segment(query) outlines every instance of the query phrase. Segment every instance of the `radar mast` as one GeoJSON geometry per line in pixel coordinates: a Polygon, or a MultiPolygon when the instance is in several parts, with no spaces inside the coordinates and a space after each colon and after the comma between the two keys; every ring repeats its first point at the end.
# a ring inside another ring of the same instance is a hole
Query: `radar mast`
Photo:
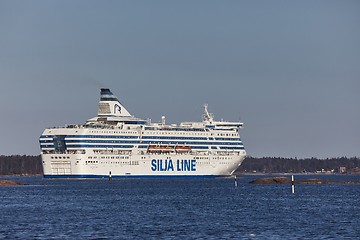
{"type": "Polygon", "coordinates": [[[214,115],[213,114],[208,112],[208,104],[204,104],[204,109],[203,120],[211,123],[213,122],[214,115]]]}

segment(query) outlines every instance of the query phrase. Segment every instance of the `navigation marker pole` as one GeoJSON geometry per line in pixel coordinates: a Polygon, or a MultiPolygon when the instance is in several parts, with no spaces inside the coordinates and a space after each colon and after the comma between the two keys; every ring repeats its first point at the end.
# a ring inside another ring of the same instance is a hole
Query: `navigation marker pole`
{"type": "Polygon", "coordinates": [[[237,178],[235,174],[234,177],[234,183],[236,188],[238,186],[237,182],[237,178]]]}
{"type": "Polygon", "coordinates": [[[292,187],[292,194],[296,193],[295,192],[294,182],[294,178],[293,174],[291,179],[292,187]]]}

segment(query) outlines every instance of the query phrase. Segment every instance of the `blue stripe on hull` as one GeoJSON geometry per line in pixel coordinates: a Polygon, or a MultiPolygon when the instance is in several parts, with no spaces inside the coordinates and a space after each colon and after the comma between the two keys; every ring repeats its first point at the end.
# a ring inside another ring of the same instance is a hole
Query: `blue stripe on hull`
{"type": "MultiPolygon", "coordinates": [[[[114,178],[214,178],[223,177],[227,177],[230,175],[116,175],[111,177],[114,178]]],[[[109,176],[107,175],[43,175],[44,178],[61,179],[92,179],[109,178],[109,176]]]]}

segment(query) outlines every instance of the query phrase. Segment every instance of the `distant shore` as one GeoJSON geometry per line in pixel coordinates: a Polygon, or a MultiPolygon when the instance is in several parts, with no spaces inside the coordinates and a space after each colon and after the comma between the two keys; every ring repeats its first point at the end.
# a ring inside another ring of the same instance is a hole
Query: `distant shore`
{"type": "Polygon", "coordinates": [[[288,176],[295,175],[334,175],[359,175],[360,173],[360,172],[355,172],[341,173],[337,172],[331,173],[327,172],[323,173],[313,172],[305,172],[307,173],[301,172],[295,172],[291,173],[287,172],[254,172],[256,173],[250,172],[240,172],[236,171],[233,175],[260,175],[290,175],[288,176]]]}
{"type": "MultiPolygon", "coordinates": [[[[293,158],[271,157],[265,157],[259,158],[248,156],[239,167],[234,174],[308,174],[334,174],[339,173],[356,174],[360,174],[360,158],[356,157],[347,158],[349,157],[331,158],[323,159],[311,158],[301,159],[293,158]]],[[[0,155],[0,175],[21,176],[30,176],[43,175],[42,161],[40,155],[35,156],[21,155],[14,155],[8,156],[0,155]]]]}
{"type": "MultiPolygon", "coordinates": [[[[360,175],[360,173],[283,173],[279,172],[273,173],[257,173],[239,172],[235,172],[233,175],[225,176],[225,178],[231,178],[236,175],[237,176],[247,175],[248,176],[275,176],[272,178],[275,178],[279,176],[288,176],[290,177],[291,175],[298,176],[312,176],[310,175],[318,176],[322,176],[341,175],[349,175],[347,176],[354,175],[360,175]]],[[[16,177],[41,177],[44,175],[42,174],[8,174],[6,175],[0,175],[0,181],[1,179],[1,178],[16,177]]]]}
{"type": "MultiPolygon", "coordinates": [[[[294,184],[360,184],[360,181],[339,181],[322,179],[312,178],[310,179],[303,179],[294,181],[294,184]]],[[[291,184],[292,182],[290,178],[286,177],[266,177],[264,178],[259,178],[251,181],[250,183],[253,184],[291,184]]]]}

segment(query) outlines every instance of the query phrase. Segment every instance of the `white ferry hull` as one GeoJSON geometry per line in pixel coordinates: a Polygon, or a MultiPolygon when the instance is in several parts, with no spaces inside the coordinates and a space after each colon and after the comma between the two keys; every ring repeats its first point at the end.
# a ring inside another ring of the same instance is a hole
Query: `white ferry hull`
{"type": "Polygon", "coordinates": [[[135,178],[142,177],[215,177],[232,175],[235,170],[240,166],[246,154],[235,156],[206,156],[208,157],[190,155],[168,156],[147,156],[146,159],[140,159],[140,156],[129,156],[129,159],[117,159],[113,156],[106,156],[111,158],[97,163],[89,163],[87,155],[68,155],[64,154],[61,159],[51,159],[50,156],[42,156],[44,175],[45,178],[116,178],[131,177],[135,178]],[[206,159],[195,159],[197,158],[208,158],[206,159]]]}
{"type": "Polygon", "coordinates": [[[242,122],[234,122],[214,121],[212,114],[208,113],[206,105],[205,109],[204,120],[200,122],[187,122],[179,124],[166,125],[164,116],[161,123],[153,123],[132,116],[111,92],[109,89],[101,89],[99,105],[98,116],[90,119],[83,125],[70,125],[45,129],[39,140],[40,144],[43,168],[45,178],[89,178],[144,177],[206,177],[229,176],[239,167],[245,157],[246,153],[238,131],[242,126],[242,122]]]}

